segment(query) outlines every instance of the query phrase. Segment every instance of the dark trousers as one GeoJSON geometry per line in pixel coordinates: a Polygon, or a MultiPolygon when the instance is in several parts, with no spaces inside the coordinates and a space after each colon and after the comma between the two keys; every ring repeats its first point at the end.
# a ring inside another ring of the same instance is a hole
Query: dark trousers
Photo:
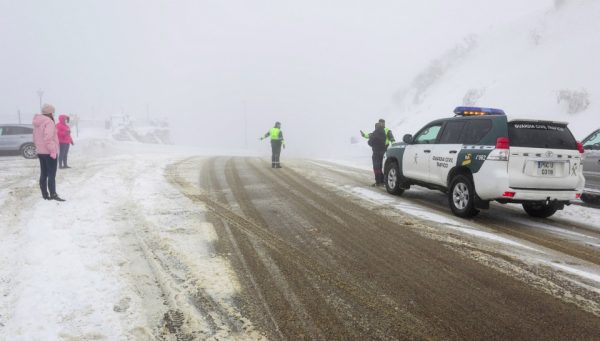
{"type": "Polygon", "coordinates": [[[382,168],[383,168],[383,160],[385,153],[385,151],[373,151],[372,159],[373,165],[374,174],[376,183],[379,184],[383,184],[384,182],[384,176],[382,168]]]}
{"type": "Polygon", "coordinates": [[[40,178],[39,182],[41,191],[43,196],[46,197],[56,195],[56,187],[55,180],[57,169],[57,160],[52,158],[47,154],[37,154],[40,162],[40,178]]]}
{"type": "Polygon", "coordinates": [[[271,140],[272,154],[272,168],[275,168],[280,167],[280,157],[282,145],[282,142],[278,140],[271,140]]]}
{"type": "Polygon", "coordinates": [[[60,153],[58,157],[59,168],[60,167],[66,167],[67,165],[67,158],[70,146],[70,144],[65,144],[61,143],[60,146],[60,153]]]}

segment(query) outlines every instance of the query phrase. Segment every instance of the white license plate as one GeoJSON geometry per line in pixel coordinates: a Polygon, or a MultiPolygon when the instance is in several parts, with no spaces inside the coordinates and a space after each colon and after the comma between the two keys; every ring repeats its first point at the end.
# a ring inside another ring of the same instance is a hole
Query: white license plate
{"type": "Polygon", "coordinates": [[[557,164],[553,162],[538,161],[537,164],[537,175],[542,176],[556,176],[556,170],[557,172],[556,166],[557,164]]]}

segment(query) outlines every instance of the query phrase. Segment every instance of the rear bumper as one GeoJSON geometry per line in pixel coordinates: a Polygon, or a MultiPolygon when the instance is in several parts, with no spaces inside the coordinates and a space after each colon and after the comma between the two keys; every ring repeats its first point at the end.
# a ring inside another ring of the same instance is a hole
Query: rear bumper
{"type": "Polygon", "coordinates": [[[516,202],[539,201],[565,201],[576,200],[583,191],[582,189],[565,190],[527,189],[517,189],[510,188],[506,192],[515,192],[514,196],[511,198],[503,197],[502,192],[494,199],[503,202],[516,202]]]}
{"type": "Polygon", "coordinates": [[[583,175],[580,175],[578,185],[573,188],[568,189],[526,188],[518,188],[510,187],[510,181],[507,167],[505,163],[499,162],[493,163],[488,161],[489,165],[484,164],[480,171],[473,175],[475,182],[475,189],[480,199],[485,201],[496,200],[502,202],[518,202],[516,203],[535,201],[561,201],[566,202],[572,200],[576,200],[580,194],[584,192],[584,180],[583,175]],[[514,194],[512,197],[503,195],[508,192],[514,194]]]}

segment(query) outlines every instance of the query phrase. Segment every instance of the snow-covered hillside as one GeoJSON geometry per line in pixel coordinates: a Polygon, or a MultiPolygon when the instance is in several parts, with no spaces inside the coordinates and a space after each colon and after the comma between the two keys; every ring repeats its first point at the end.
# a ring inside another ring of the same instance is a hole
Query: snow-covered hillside
{"type": "MultiPolygon", "coordinates": [[[[418,73],[410,84],[395,95],[397,114],[389,119],[399,140],[404,133],[412,133],[431,120],[450,114],[456,105],[473,105],[503,108],[511,118],[531,118],[567,121],[577,138],[581,139],[600,126],[600,19],[600,2],[593,0],[557,0],[552,7],[540,12],[532,13],[513,22],[509,25],[496,27],[484,35],[466,37],[449,51],[431,62],[428,68],[418,73]]],[[[485,18],[466,18],[473,21],[473,25],[481,25],[485,18]]]]}

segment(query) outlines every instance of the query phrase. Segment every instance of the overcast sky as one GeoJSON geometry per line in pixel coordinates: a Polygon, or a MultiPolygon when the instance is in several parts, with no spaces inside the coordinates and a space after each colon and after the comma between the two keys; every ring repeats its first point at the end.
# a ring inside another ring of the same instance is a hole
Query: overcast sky
{"type": "Polygon", "coordinates": [[[15,114],[18,109],[30,115],[38,110],[37,89],[44,89],[44,101],[54,104],[59,112],[76,113],[83,117],[103,120],[110,115],[123,112],[136,116],[168,117],[181,142],[230,147],[244,144],[244,115],[251,144],[277,120],[281,121],[289,144],[305,154],[347,140],[358,127],[369,129],[378,117],[390,118],[394,113],[390,104],[393,93],[410,81],[429,62],[469,34],[484,32],[494,25],[504,24],[524,14],[550,6],[553,0],[511,0],[499,1],[465,0],[315,1],[253,0],[227,1],[85,0],[57,1],[0,0],[0,118],[15,114]]]}

